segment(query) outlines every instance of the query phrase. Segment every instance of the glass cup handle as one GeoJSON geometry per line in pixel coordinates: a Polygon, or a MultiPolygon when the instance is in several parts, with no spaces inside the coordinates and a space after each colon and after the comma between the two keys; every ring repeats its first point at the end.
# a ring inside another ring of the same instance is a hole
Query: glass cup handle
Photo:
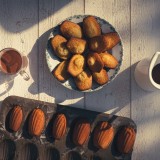
{"type": "Polygon", "coordinates": [[[23,78],[24,80],[28,81],[30,78],[30,76],[23,70],[22,69],[19,73],[23,78]]]}

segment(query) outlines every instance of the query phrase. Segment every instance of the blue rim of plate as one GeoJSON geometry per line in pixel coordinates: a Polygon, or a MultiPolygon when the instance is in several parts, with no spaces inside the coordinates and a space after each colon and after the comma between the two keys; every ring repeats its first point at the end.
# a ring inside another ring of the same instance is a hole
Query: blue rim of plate
{"type": "MultiPolygon", "coordinates": [[[[52,48],[50,43],[50,39],[55,36],[55,35],[60,33],[59,28],[60,24],[66,20],[68,20],[76,23],[76,22],[71,20],[76,19],[78,22],[79,19],[83,19],[82,20],[86,17],[89,16],[94,16],[97,20],[102,28],[103,25],[109,25],[107,26],[111,28],[106,28],[110,30],[109,32],[104,32],[107,33],[112,32],[116,32],[120,38],[120,42],[115,46],[119,45],[121,49],[120,54],[120,58],[118,61],[118,66],[114,69],[106,69],[109,74],[109,72],[110,70],[115,71],[113,75],[109,76],[109,80],[106,84],[102,85],[99,85],[93,80],[92,88],[94,84],[94,88],[88,90],[82,91],[77,88],[72,77],[68,80],[64,82],[61,82],[59,81],[53,76],[57,81],[59,83],[63,86],[71,90],[73,90],[81,92],[90,92],[97,91],[101,89],[105,86],[111,83],[116,77],[117,76],[122,64],[123,58],[123,45],[121,37],[114,27],[107,21],[97,16],[93,15],[76,15],[69,17],[65,19],[59,23],[54,27],[53,28],[48,39],[45,55],[46,56],[46,60],[48,67],[49,70],[52,75],[53,75],[52,73],[53,69],[57,66],[57,64],[61,62],[61,61],[58,57],[54,55],[54,52],[52,48]],[[55,67],[52,67],[52,65],[50,61],[49,62],[50,57],[52,62],[56,62],[56,63],[55,67]]],[[[79,21],[81,23],[82,21],[79,21]]],[[[113,48],[115,48],[114,46],[113,48]]]]}

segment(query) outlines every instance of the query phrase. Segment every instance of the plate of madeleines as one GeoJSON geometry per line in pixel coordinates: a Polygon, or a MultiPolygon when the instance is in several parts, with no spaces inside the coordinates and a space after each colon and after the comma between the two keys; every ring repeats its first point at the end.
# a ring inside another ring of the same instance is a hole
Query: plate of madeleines
{"type": "Polygon", "coordinates": [[[122,42],[120,37],[113,26],[107,21],[96,16],[88,15],[76,15],[66,19],[53,28],[48,40],[46,51],[46,58],[49,69],[51,73],[61,84],[67,88],[83,92],[90,92],[101,89],[104,86],[110,83],[117,75],[121,65],[122,64],[123,50],[122,42]]]}

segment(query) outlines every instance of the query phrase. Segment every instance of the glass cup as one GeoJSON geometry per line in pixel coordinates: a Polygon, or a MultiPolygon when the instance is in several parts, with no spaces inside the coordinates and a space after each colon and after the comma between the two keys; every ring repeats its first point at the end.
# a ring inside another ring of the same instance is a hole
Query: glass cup
{"type": "Polygon", "coordinates": [[[1,72],[7,75],[13,75],[15,76],[20,75],[22,76],[24,80],[28,81],[30,78],[28,74],[27,74],[25,70],[28,65],[28,58],[24,55],[15,49],[13,48],[6,48],[0,51],[0,72],[1,72]]]}

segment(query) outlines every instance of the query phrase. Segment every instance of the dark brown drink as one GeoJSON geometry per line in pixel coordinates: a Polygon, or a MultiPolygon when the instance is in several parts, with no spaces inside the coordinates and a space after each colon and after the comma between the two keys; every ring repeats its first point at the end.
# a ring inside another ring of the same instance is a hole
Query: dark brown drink
{"type": "Polygon", "coordinates": [[[152,71],[152,77],[154,81],[158,84],[160,84],[160,64],[158,64],[155,66],[154,67],[152,71]]]}
{"type": "Polygon", "coordinates": [[[15,74],[21,69],[22,63],[22,59],[21,55],[16,51],[11,49],[9,50],[7,50],[3,52],[0,58],[0,65],[2,72],[11,74],[15,74]]]}

